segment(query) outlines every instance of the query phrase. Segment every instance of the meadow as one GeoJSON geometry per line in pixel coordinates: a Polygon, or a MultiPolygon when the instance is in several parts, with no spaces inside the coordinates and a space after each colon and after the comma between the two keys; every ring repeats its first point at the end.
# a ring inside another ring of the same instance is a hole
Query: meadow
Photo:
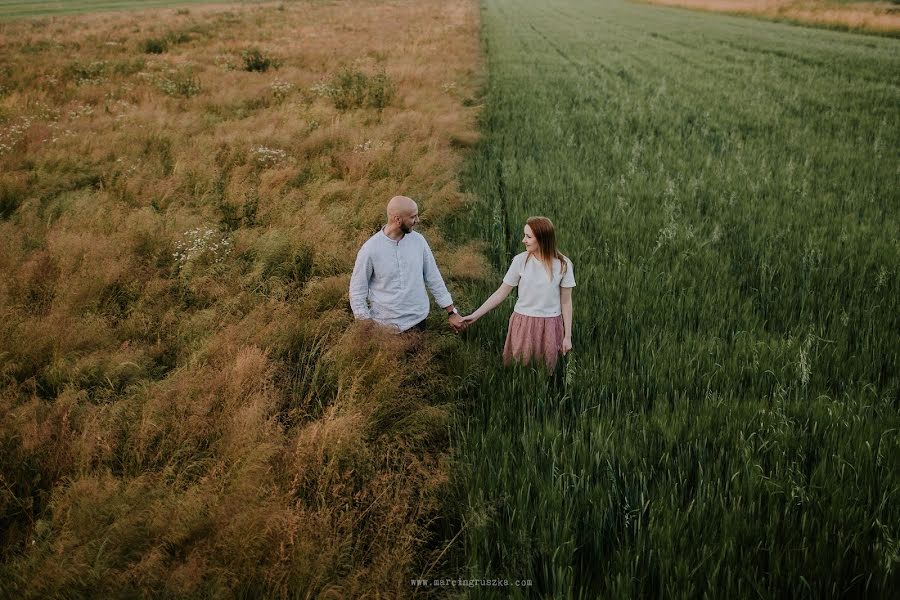
{"type": "Polygon", "coordinates": [[[470,374],[459,400],[469,408],[454,425],[459,539],[455,559],[469,578],[507,579],[510,587],[474,587],[472,597],[613,598],[894,597],[900,587],[900,358],[900,47],[897,40],[621,2],[486,0],[481,13],[488,77],[479,144],[466,164],[464,182],[478,201],[447,230],[449,240],[486,239],[495,274],[491,281],[467,285],[471,311],[495,289],[512,256],[521,251],[522,224],[528,215],[547,214],[557,225],[561,249],[574,261],[574,352],[555,376],[499,365],[512,299],[464,333],[470,353],[458,367],[470,374]],[[511,585],[516,579],[532,579],[531,588],[511,585]]]}
{"type": "MultiPolygon", "coordinates": [[[[184,6],[181,10],[188,10],[187,6],[193,4],[214,4],[216,0],[0,0],[0,19],[14,19],[26,17],[45,17],[94,12],[127,11],[184,6]]],[[[241,0],[230,4],[260,4],[262,0],[241,0]]],[[[217,4],[226,4],[221,1],[217,4]]]]}
{"type": "Polygon", "coordinates": [[[651,0],[647,2],[660,5],[681,7],[706,11],[745,15],[769,20],[845,30],[900,37],[900,7],[897,0],[873,2],[862,0],[651,0]]]}
{"type": "Polygon", "coordinates": [[[488,271],[474,246],[444,243],[437,226],[467,203],[456,180],[463,151],[475,141],[479,56],[477,7],[467,0],[346,1],[210,6],[11,20],[0,26],[0,598],[166,597],[396,597],[409,593],[409,578],[441,566],[448,556],[442,544],[449,484],[448,424],[459,379],[443,368],[461,348],[438,314],[431,335],[397,338],[354,323],[346,299],[356,248],[383,223],[386,200],[400,192],[421,200],[427,235],[451,287],[488,271]]]}

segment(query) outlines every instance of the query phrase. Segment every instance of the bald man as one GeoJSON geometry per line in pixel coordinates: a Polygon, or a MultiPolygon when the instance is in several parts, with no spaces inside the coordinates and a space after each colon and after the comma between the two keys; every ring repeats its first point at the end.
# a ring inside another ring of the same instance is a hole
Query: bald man
{"type": "Polygon", "coordinates": [[[462,330],[465,326],[444,283],[431,250],[425,238],[412,230],[419,222],[417,203],[405,196],[394,196],[387,205],[387,224],[363,244],[358,253],[350,283],[349,296],[352,310],[356,319],[371,319],[383,325],[396,328],[400,331],[424,330],[430,306],[426,291],[426,286],[436,301],[447,313],[450,325],[456,331],[462,330]]]}

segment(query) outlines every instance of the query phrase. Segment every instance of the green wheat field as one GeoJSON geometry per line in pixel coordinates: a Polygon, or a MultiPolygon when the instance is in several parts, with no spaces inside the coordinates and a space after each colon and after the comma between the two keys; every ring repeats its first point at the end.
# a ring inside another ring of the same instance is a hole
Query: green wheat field
{"type": "MultiPolygon", "coordinates": [[[[531,588],[478,589],[474,597],[617,598],[654,597],[888,597],[900,591],[900,445],[898,403],[900,324],[900,48],[898,41],[620,2],[489,0],[483,3],[483,42],[489,73],[482,123],[484,137],[468,164],[467,182],[478,203],[455,227],[457,237],[486,239],[498,274],[521,248],[522,224],[529,215],[544,214],[555,220],[562,251],[575,262],[574,354],[555,378],[502,368],[498,360],[513,300],[467,331],[470,348],[482,349],[462,398],[470,408],[455,430],[464,547],[458,555],[471,577],[532,578],[531,588]]],[[[500,283],[499,278],[472,291],[473,309],[500,283]]]]}

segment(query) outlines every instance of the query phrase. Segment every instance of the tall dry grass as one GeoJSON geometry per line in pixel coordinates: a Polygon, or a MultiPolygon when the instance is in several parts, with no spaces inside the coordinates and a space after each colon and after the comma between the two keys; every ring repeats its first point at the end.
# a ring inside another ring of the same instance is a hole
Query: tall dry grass
{"type": "Polygon", "coordinates": [[[345,295],[357,246],[382,222],[385,201],[398,192],[420,199],[427,235],[450,283],[479,276],[485,268],[475,247],[449,248],[438,232],[443,220],[466,205],[455,178],[463,148],[473,141],[478,73],[478,6],[467,0],[399,0],[375,3],[350,1],[216,7],[28,20],[0,24],[0,435],[0,578],[5,596],[32,597],[158,593],[168,596],[393,597],[410,593],[409,580],[431,566],[442,553],[441,502],[447,490],[447,393],[457,385],[441,367],[459,351],[453,337],[439,333],[398,338],[353,323],[345,295]],[[340,101],[347,81],[362,82],[362,101],[349,105],[340,101]],[[249,72],[247,55],[270,63],[249,72]]]}
{"type": "Polygon", "coordinates": [[[894,2],[864,2],[833,0],[641,0],[653,4],[681,7],[706,11],[749,15],[771,19],[856,31],[896,36],[900,35],[900,10],[894,2]]]}

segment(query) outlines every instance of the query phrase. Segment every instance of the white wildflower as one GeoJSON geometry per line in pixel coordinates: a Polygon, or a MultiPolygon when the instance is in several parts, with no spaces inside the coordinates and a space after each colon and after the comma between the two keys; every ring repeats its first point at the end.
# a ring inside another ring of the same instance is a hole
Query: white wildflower
{"type": "Polygon", "coordinates": [[[223,262],[230,254],[232,250],[232,243],[227,233],[208,227],[198,227],[184,233],[181,240],[177,242],[173,256],[177,261],[179,269],[202,261],[211,264],[217,264],[223,262]]]}
{"type": "Polygon", "coordinates": [[[310,90],[315,94],[319,96],[326,97],[331,97],[335,92],[335,88],[326,81],[321,81],[311,86],[310,90]]]}
{"type": "Polygon", "coordinates": [[[252,149],[252,155],[256,163],[263,168],[271,167],[283,161],[287,158],[287,153],[283,150],[275,148],[271,148],[264,146],[257,146],[252,149]]]}
{"type": "Polygon", "coordinates": [[[294,88],[293,84],[282,80],[275,80],[270,86],[273,96],[278,100],[282,100],[290,94],[294,88]]]}

